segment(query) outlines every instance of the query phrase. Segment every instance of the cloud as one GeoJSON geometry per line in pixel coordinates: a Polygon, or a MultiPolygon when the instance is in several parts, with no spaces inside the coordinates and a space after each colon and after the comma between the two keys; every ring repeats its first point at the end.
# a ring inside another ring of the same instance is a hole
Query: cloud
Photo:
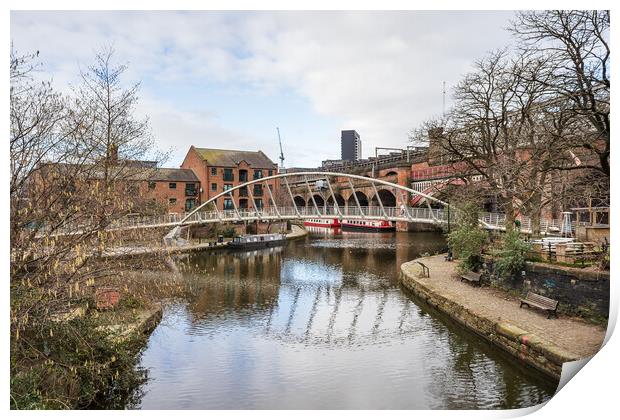
{"type": "MultiPolygon", "coordinates": [[[[233,115],[220,120],[211,116],[221,114],[218,104],[184,103],[183,98],[170,92],[160,93],[167,86],[183,86],[196,90],[208,85],[229,92],[228,101],[244,101],[244,95],[261,95],[278,101],[284,95],[300,96],[309,103],[307,119],[336,121],[339,125],[330,136],[317,132],[313,144],[288,144],[287,161],[307,166],[318,164],[322,158],[333,157],[340,129],[356,129],[362,136],[364,155],[371,155],[375,146],[404,147],[408,131],[426,119],[442,112],[442,80],[453,86],[473,62],[487,51],[502,47],[509,42],[509,35],[503,30],[512,14],[508,12],[200,12],[191,12],[11,12],[11,36],[17,48],[24,50],[39,50],[57,84],[64,85],[75,80],[78,65],[91,62],[95,48],[113,43],[119,60],[130,62],[129,79],[145,80],[144,96],[150,100],[143,108],[149,111],[160,145],[176,145],[181,150],[210,138],[226,147],[255,149],[266,133],[233,115]]],[[[285,120],[288,115],[269,115],[269,107],[257,107],[256,114],[267,120],[285,120]]],[[[303,139],[312,139],[309,132],[303,139]]]]}

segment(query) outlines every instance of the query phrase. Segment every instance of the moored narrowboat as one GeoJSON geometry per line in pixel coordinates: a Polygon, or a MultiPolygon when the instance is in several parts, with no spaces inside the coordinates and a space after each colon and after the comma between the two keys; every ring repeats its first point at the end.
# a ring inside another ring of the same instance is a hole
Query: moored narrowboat
{"type": "Polygon", "coordinates": [[[235,237],[229,244],[230,248],[241,249],[252,249],[278,246],[286,243],[286,238],[285,234],[279,233],[272,233],[268,234],[244,235],[235,237]]]}
{"type": "Polygon", "coordinates": [[[336,218],[330,219],[323,219],[317,218],[315,219],[308,219],[304,221],[304,226],[318,227],[331,228],[336,228],[341,226],[341,224],[340,220],[336,218]]]}
{"type": "Polygon", "coordinates": [[[348,219],[344,219],[341,224],[342,231],[374,232],[388,232],[395,231],[396,227],[394,223],[389,221],[377,220],[366,220],[348,219]]]}

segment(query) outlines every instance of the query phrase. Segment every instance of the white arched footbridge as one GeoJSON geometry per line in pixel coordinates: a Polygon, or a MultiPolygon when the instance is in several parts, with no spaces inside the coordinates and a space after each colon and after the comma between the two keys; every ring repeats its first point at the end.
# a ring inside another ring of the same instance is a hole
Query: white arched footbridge
{"type": "Polygon", "coordinates": [[[438,224],[448,223],[448,203],[426,194],[401,185],[386,181],[352,174],[315,171],[317,172],[287,173],[275,175],[253,180],[233,187],[214,196],[180,219],[170,224],[175,226],[166,236],[166,242],[170,243],[179,237],[180,229],[184,226],[213,223],[267,221],[346,218],[356,220],[382,220],[396,222],[414,222],[438,224]],[[362,205],[354,183],[363,184],[365,189],[372,192],[372,205],[362,205]],[[263,188],[267,191],[268,206],[258,206],[252,190],[262,192],[263,188]],[[412,207],[408,205],[413,197],[422,197],[427,207],[412,207]],[[219,199],[227,199],[231,209],[219,210],[214,204],[219,199]],[[348,201],[344,202],[341,195],[336,191],[349,190],[350,196],[348,201]],[[308,196],[308,201],[299,206],[296,199],[301,194],[308,196]],[[239,206],[239,196],[247,197],[248,206],[243,208],[239,206]],[[431,203],[439,204],[443,208],[432,208],[431,203]],[[387,194],[392,199],[390,203],[384,202],[387,194]]]}
{"type": "MultiPolygon", "coordinates": [[[[351,174],[315,171],[278,174],[249,181],[233,187],[214,196],[187,214],[172,214],[153,216],[129,216],[114,221],[106,230],[119,230],[142,229],[169,227],[173,229],[164,237],[166,243],[170,243],[179,238],[180,229],[185,226],[221,223],[323,219],[381,220],[395,222],[406,222],[442,225],[454,220],[458,210],[447,203],[422,191],[387,181],[351,174]],[[259,205],[253,192],[256,187],[262,199],[266,190],[267,205],[259,205]],[[214,205],[218,199],[229,200],[230,208],[221,210],[214,205]],[[348,191],[348,199],[344,200],[341,191],[348,191]],[[304,196],[303,205],[299,205],[300,196],[304,196]],[[243,200],[247,206],[239,205],[243,200]]],[[[500,213],[483,213],[480,219],[481,225],[488,229],[501,230],[505,228],[505,215],[500,213]]],[[[541,232],[558,231],[562,221],[550,220],[541,220],[541,232]]],[[[54,235],[68,235],[77,234],[90,228],[87,224],[70,226],[54,235]]],[[[525,217],[519,217],[522,232],[531,233],[530,220],[525,217]]]]}

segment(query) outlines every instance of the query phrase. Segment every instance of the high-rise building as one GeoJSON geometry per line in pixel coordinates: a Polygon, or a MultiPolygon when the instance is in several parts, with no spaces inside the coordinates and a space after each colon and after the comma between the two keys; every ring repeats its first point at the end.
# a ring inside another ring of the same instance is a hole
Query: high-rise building
{"type": "Polygon", "coordinates": [[[356,161],[362,158],[362,146],[360,137],[358,133],[354,130],[341,130],[341,160],[356,161]]]}

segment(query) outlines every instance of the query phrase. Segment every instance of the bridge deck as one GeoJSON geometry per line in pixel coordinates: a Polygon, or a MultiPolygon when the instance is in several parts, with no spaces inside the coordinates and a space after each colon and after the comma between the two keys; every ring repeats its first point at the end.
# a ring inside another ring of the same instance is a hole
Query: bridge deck
{"type": "MultiPolygon", "coordinates": [[[[256,211],[245,209],[217,211],[201,211],[193,214],[184,222],[185,214],[174,214],[140,217],[127,217],[116,221],[109,226],[108,230],[148,229],[217,223],[300,220],[315,219],[329,219],[378,220],[397,222],[423,223],[439,225],[448,224],[448,212],[443,209],[434,209],[415,207],[339,207],[319,207],[318,211],[313,207],[270,207],[256,211]]],[[[484,213],[480,219],[481,225],[488,229],[495,230],[505,230],[505,215],[500,213],[484,213]]],[[[64,235],[79,234],[93,228],[89,222],[75,225],[55,234],[64,235]]],[[[541,225],[541,232],[560,232],[561,222],[554,220],[542,220],[541,225]]],[[[531,223],[528,218],[520,217],[521,231],[525,233],[531,233],[531,223]]],[[[451,214],[451,221],[455,223],[455,215],[451,214]]]]}

